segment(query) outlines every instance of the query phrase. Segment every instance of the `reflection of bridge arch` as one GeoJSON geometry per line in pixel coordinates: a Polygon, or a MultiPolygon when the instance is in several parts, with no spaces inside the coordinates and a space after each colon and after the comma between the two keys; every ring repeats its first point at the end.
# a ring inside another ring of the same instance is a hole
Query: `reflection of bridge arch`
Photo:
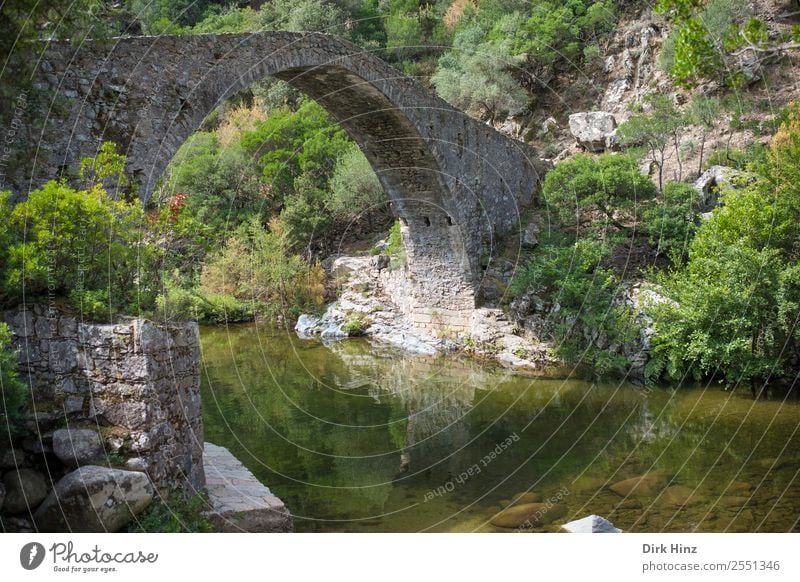
{"type": "Polygon", "coordinates": [[[128,170],[138,183],[143,199],[149,197],[174,153],[209,113],[227,99],[258,80],[271,76],[285,81],[314,98],[336,118],[366,154],[404,223],[404,233],[416,304],[446,318],[475,306],[474,290],[480,279],[480,257],[489,253],[493,237],[511,232],[518,223],[519,206],[530,204],[542,168],[531,149],[458,112],[422,86],[355,45],[332,36],[314,33],[267,32],[239,34],[120,38],[109,44],[85,44],[77,50],[63,42],[50,45],[41,64],[38,80],[69,99],[72,106],[67,118],[51,118],[42,135],[42,152],[32,173],[34,186],[56,176],[60,168],[76,166],[81,157],[93,156],[102,141],[114,141],[127,156],[128,170]]]}

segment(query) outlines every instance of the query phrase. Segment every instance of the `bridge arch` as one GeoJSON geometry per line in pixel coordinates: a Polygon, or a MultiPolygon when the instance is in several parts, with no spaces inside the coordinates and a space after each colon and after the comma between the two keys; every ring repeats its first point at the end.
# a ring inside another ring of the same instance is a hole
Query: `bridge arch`
{"type": "Polygon", "coordinates": [[[34,186],[56,176],[59,168],[76,166],[81,157],[94,155],[103,141],[114,141],[127,155],[127,170],[138,182],[141,196],[147,200],[178,148],[218,105],[265,76],[284,80],[321,104],[345,129],[365,153],[402,221],[412,293],[405,301],[407,310],[429,315],[434,311],[458,329],[461,314],[473,309],[481,278],[481,258],[490,254],[496,237],[508,234],[518,225],[520,208],[531,204],[543,167],[532,148],[509,139],[454,108],[368,52],[342,39],[319,33],[266,32],[262,33],[118,38],[110,44],[90,43],[76,49],[65,43],[53,43],[47,51],[39,69],[39,83],[53,89],[72,103],[68,115],[50,118],[42,134],[45,148],[32,173],[34,186]]]}

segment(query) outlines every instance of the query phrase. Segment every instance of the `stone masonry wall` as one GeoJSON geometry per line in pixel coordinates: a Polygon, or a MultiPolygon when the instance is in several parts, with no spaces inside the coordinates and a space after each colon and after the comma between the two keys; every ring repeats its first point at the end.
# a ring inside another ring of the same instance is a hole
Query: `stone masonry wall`
{"type": "Polygon", "coordinates": [[[108,461],[129,470],[146,472],[157,490],[165,493],[176,489],[193,491],[204,487],[202,458],[203,436],[199,384],[199,339],[197,323],[162,326],[140,318],[107,325],[87,323],[57,310],[35,305],[5,312],[4,318],[15,335],[15,345],[19,350],[21,377],[31,385],[36,422],[30,423],[35,434],[23,443],[28,454],[52,454],[52,431],[61,428],[89,428],[100,433],[108,461]]]}

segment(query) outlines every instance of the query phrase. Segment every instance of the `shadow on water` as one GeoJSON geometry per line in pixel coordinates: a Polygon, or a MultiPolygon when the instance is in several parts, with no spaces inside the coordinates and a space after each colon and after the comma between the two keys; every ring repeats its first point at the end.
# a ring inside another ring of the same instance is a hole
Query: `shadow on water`
{"type": "Polygon", "coordinates": [[[202,329],[205,440],[227,447],[289,505],[298,531],[507,531],[489,522],[514,494],[533,490],[544,501],[558,497],[568,514],[532,531],[557,531],[559,523],[594,513],[604,516],[626,531],[799,531],[800,497],[797,476],[800,465],[800,407],[796,402],[754,401],[747,395],[712,389],[645,389],[625,384],[554,378],[530,378],[458,357],[436,358],[406,355],[372,346],[365,340],[351,340],[327,346],[315,340],[301,340],[285,331],[251,325],[202,329]]]}

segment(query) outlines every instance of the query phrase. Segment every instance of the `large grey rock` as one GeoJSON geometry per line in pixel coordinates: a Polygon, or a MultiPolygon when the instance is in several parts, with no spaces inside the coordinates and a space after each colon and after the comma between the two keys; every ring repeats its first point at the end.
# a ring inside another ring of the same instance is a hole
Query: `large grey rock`
{"type": "Polygon", "coordinates": [[[25,455],[24,451],[17,449],[8,449],[0,453],[0,470],[19,468],[23,463],[25,455]]]}
{"type": "Polygon", "coordinates": [[[534,223],[529,223],[522,232],[521,247],[528,249],[532,249],[538,246],[539,242],[538,238],[539,232],[539,227],[534,223]]]}
{"type": "Polygon", "coordinates": [[[298,335],[302,337],[308,337],[314,335],[316,331],[316,329],[320,322],[319,318],[305,314],[301,314],[296,323],[294,328],[298,335]]]}
{"type": "Polygon", "coordinates": [[[616,121],[612,113],[602,112],[582,112],[569,115],[569,128],[579,145],[591,152],[598,152],[609,148],[615,143],[616,129],[616,121]]]}
{"type": "Polygon", "coordinates": [[[40,531],[113,532],[120,530],[152,502],[154,491],[150,479],[145,473],[121,470],[89,465],[80,468],[68,474],[59,481],[33,516],[40,531]]]}
{"type": "Polygon", "coordinates": [[[99,435],[94,431],[87,429],[60,429],[53,432],[53,451],[62,463],[68,466],[73,467],[90,464],[103,458],[105,451],[99,435]]]}
{"type": "Polygon", "coordinates": [[[584,518],[572,521],[562,525],[563,529],[570,533],[622,533],[621,529],[615,527],[611,522],[600,516],[596,515],[591,515],[584,518]]]}
{"type": "Polygon", "coordinates": [[[6,490],[5,500],[3,506],[5,512],[11,514],[20,513],[36,508],[47,495],[48,487],[45,477],[38,472],[28,468],[14,470],[4,475],[3,480],[6,490]]]}
{"type": "Polygon", "coordinates": [[[740,187],[755,178],[751,175],[729,167],[716,165],[710,167],[692,184],[699,194],[699,199],[697,205],[697,210],[702,213],[706,213],[710,211],[719,204],[719,193],[724,189],[740,187]]]}

